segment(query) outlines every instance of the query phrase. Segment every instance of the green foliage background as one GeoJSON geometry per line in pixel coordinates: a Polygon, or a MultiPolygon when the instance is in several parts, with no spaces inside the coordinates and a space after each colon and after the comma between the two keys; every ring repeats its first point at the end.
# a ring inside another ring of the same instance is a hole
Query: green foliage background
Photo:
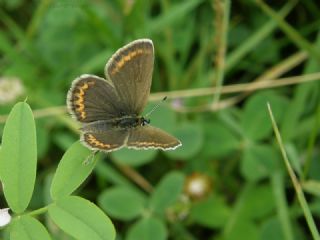
{"type": "MultiPolygon", "coordinates": [[[[270,103],[282,136],[289,159],[307,195],[307,199],[315,221],[319,224],[320,210],[319,107],[320,85],[318,81],[262,90],[233,93],[221,96],[221,102],[236,101],[218,110],[207,108],[212,103],[213,95],[208,95],[177,97],[175,90],[189,90],[216,86],[217,66],[214,61],[221,46],[217,40],[223,24],[217,20],[217,14],[222,13],[213,6],[223,1],[190,0],[184,1],[155,0],[149,1],[131,0],[54,0],[31,1],[17,0],[0,0],[0,78],[12,76],[20,79],[25,90],[20,100],[26,99],[33,110],[43,109],[35,112],[38,167],[35,189],[28,210],[38,209],[51,202],[50,185],[58,164],[63,154],[79,137],[78,126],[65,112],[66,94],[74,78],[87,72],[103,77],[103,68],[109,57],[119,48],[131,41],[140,38],[150,38],[154,42],[156,58],[151,93],[162,92],[170,97],[167,103],[151,115],[151,123],[173,134],[182,141],[183,147],[171,152],[122,150],[109,154],[99,154],[92,173],[75,193],[94,202],[112,219],[116,229],[118,239],[180,239],[262,240],[267,239],[310,239],[311,235],[300,207],[273,134],[272,126],[266,104],[270,103]],[[199,200],[195,200],[184,190],[184,184],[191,179],[195,172],[205,177],[211,187],[209,193],[199,200]]],[[[320,5],[315,1],[275,1],[268,3],[273,11],[260,1],[231,1],[230,6],[230,17],[226,23],[227,31],[225,66],[222,70],[225,85],[254,82],[262,78],[273,79],[281,77],[298,76],[303,77],[320,71],[320,50],[319,27],[320,5]]],[[[73,191],[77,183],[68,182],[65,187],[57,180],[51,189],[51,197],[68,194],[73,191]]],[[[54,226],[45,216],[38,219],[48,227],[53,239],[71,239],[68,235],[54,226]]],[[[1,134],[6,116],[17,101],[0,104],[1,134]]],[[[7,205],[1,190],[1,209],[7,205]]],[[[150,102],[145,111],[152,108],[155,102],[150,102]]],[[[3,230],[0,237],[7,238],[3,230]]],[[[156,95],[151,95],[151,99],[156,99],[156,95]]],[[[83,177],[90,172],[85,170],[83,177]]]]}

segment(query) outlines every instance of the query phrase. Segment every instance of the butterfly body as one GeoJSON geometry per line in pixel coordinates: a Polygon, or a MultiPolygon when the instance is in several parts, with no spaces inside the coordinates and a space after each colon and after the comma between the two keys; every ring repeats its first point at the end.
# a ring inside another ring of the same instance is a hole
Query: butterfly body
{"type": "Polygon", "coordinates": [[[67,96],[67,105],[70,113],[76,120],[82,124],[81,130],[82,132],[81,139],[84,145],[93,150],[113,151],[123,147],[138,149],[153,149],[171,150],[182,145],[179,140],[162,130],[149,125],[150,120],[140,116],[147,102],[150,91],[153,68],[154,56],[154,50],[152,41],[148,39],[141,39],[132,42],[121,48],[115,53],[107,63],[105,69],[105,79],[94,75],[85,74],[74,80],[67,96]]]}
{"type": "Polygon", "coordinates": [[[120,128],[127,129],[136,127],[141,126],[143,126],[149,123],[151,121],[142,117],[130,116],[126,116],[121,118],[120,119],[115,121],[115,126],[120,128]]]}
{"type": "Polygon", "coordinates": [[[86,124],[81,128],[83,131],[94,132],[103,132],[109,130],[128,130],[132,128],[135,128],[139,126],[143,126],[150,123],[150,120],[143,117],[129,116],[126,116],[122,117],[109,120],[102,120],[93,122],[86,124]]]}

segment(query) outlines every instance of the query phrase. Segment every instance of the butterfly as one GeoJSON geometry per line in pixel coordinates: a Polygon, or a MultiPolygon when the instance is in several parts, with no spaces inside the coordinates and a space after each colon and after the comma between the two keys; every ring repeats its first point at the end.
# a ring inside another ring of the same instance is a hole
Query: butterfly
{"type": "Polygon", "coordinates": [[[81,142],[91,150],[110,152],[124,147],[136,149],[151,149],[172,150],[182,145],[181,142],[176,138],[158,128],[149,125],[150,119],[144,118],[141,114],[146,105],[150,92],[154,61],[154,49],[153,42],[148,39],[138,39],[117,50],[108,61],[104,69],[105,79],[94,75],[84,74],[74,80],[67,96],[67,104],[68,110],[72,117],[82,124],[81,131],[81,142]]]}

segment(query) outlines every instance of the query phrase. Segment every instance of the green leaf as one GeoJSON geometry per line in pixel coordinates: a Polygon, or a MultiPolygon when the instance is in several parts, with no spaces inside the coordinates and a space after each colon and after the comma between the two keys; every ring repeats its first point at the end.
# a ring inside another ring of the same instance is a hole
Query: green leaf
{"type": "Polygon", "coordinates": [[[50,240],[51,238],[45,227],[36,219],[32,217],[25,215],[26,216],[17,217],[12,223],[10,230],[10,240],[50,240]]]}
{"type": "Polygon", "coordinates": [[[112,166],[109,166],[112,164],[107,163],[104,161],[97,161],[97,164],[94,170],[98,178],[105,183],[105,182],[109,182],[114,184],[115,185],[126,186],[131,187],[135,187],[134,183],[129,180],[125,177],[116,169],[112,166]]]}
{"type": "Polygon", "coordinates": [[[108,189],[103,192],[99,195],[98,200],[99,206],[109,214],[113,217],[119,219],[128,221],[133,219],[142,214],[145,208],[146,200],[144,196],[131,189],[127,187],[113,187],[115,188],[108,189]]]}
{"type": "MultiPolygon", "coordinates": [[[[172,131],[175,127],[177,115],[167,104],[162,104],[161,106],[151,113],[150,117],[151,125],[159,128],[170,133],[172,133],[172,131]]],[[[149,113],[155,106],[160,103],[154,102],[156,103],[152,103],[148,104],[144,111],[145,114],[149,113]]]]}
{"type": "Polygon", "coordinates": [[[37,154],[36,137],[36,132],[34,118],[31,110],[28,104],[24,102],[20,102],[15,105],[10,113],[6,123],[4,129],[0,159],[0,177],[2,181],[4,193],[6,199],[10,207],[14,212],[19,213],[23,212],[27,208],[33,193],[36,175],[37,154]]]}
{"type": "Polygon", "coordinates": [[[231,240],[244,240],[248,239],[253,240],[259,240],[259,233],[258,228],[253,222],[246,220],[240,220],[242,221],[237,221],[233,226],[232,230],[231,231],[226,239],[231,240]]]}
{"type": "Polygon", "coordinates": [[[270,35],[270,36],[263,39],[258,45],[254,47],[254,51],[252,52],[250,56],[252,60],[250,61],[254,61],[259,64],[268,64],[281,61],[280,60],[280,47],[277,43],[276,37],[275,39],[273,35],[270,35]]]}
{"type": "Polygon", "coordinates": [[[152,194],[150,201],[150,206],[151,210],[156,212],[159,213],[163,213],[165,209],[175,202],[178,198],[182,192],[183,188],[184,181],[184,177],[181,173],[177,172],[172,172],[168,174],[167,174],[156,187],[153,193],[152,194]]]}
{"type": "Polygon", "coordinates": [[[286,236],[284,233],[284,227],[282,222],[276,217],[272,217],[268,219],[267,219],[263,222],[262,223],[260,229],[260,236],[259,240],[271,240],[269,239],[276,240],[281,240],[288,239],[301,240],[312,239],[307,237],[303,228],[303,225],[299,224],[299,222],[295,221],[292,232],[292,237],[286,236]]]}
{"type": "Polygon", "coordinates": [[[269,219],[262,224],[260,238],[262,240],[271,240],[269,239],[276,240],[281,240],[285,239],[281,226],[281,221],[280,223],[278,219],[273,218],[271,219],[269,219]]]}
{"type": "Polygon", "coordinates": [[[96,163],[92,162],[85,164],[84,163],[89,155],[90,156],[91,151],[85,147],[78,141],[69,148],[62,158],[58,166],[52,182],[51,188],[50,192],[53,199],[57,199],[71,194],[87,177],[92,171],[96,163]]]}
{"type": "Polygon", "coordinates": [[[257,181],[269,176],[275,169],[277,165],[277,163],[280,159],[278,153],[272,146],[264,145],[253,145],[245,149],[243,157],[241,164],[241,172],[244,177],[249,181],[257,181]]]}
{"type": "Polygon", "coordinates": [[[173,159],[185,160],[193,158],[200,150],[203,145],[204,139],[202,128],[201,124],[196,124],[186,123],[179,126],[172,132],[174,136],[180,140],[182,144],[183,145],[174,150],[165,152],[166,155],[173,159]]]}
{"type": "Polygon", "coordinates": [[[245,105],[243,115],[241,121],[242,128],[247,137],[254,141],[261,140],[269,136],[272,131],[272,127],[270,119],[268,114],[267,107],[267,101],[271,104],[272,109],[278,123],[283,115],[283,109],[286,109],[287,101],[282,97],[276,95],[271,91],[266,91],[264,92],[260,92],[251,96],[245,105]]]}
{"type": "Polygon", "coordinates": [[[156,240],[163,240],[167,239],[167,230],[163,222],[158,219],[154,218],[150,217],[152,218],[145,218],[141,220],[135,224],[130,228],[128,232],[128,237],[127,235],[126,240],[151,240],[149,239],[156,240]]]}
{"type": "Polygon", "coordinates": [[[117,151],[113,152],[112,153],[112,158],[121,163],[126,165],[133,166],[139,166],[147,163],[153,160],[157,154],[157,150],[137,150],[131,149],[123,148],[117,151]]]}
{"type": "Polygon", "coordinates": [[[115,239],[115,230],[113,225],[109,218],[95,205],[91,202],[82,198],[74,196],[69,196],[58,200],[54,203],[49,206],[49,216],[61,229],[75,238],[79,240],[110,240],[115,239]]]}
{"type": "Polygon", "coordinates": [[[233,133],[227,128],[218,122],[212,122],[209,124],[205,124],[204,130],[205,139],[203,147],[203,151],[207,156],[214,157],[221,157],[226,156],[226,155],[231,153],[239,148],[239,141],[233,133]]]}
{"type": "Polygon", "coordinates": [[[212,196],[205,200],[195,204],[192,209],[190,214],[191,218],[192,219],[197,223],[203,226],[205,226],[211,228],[217,228],[221,227],[225,225],[227,220],[230,215],[230,210],[223,199],[221,197],[212,195],[212,196]]]}
{"type": "Polygon", "coordinates": [[[239,213],[239,219],[262,219],[269,215],[273,212],[275,208],[274,193],[272,187],[268,184],[264,184],[266,185],[260,185],[257,187],[252,188],[248,193],[243,201],[244,203],[241,210],[241,213],[239,213]]]}

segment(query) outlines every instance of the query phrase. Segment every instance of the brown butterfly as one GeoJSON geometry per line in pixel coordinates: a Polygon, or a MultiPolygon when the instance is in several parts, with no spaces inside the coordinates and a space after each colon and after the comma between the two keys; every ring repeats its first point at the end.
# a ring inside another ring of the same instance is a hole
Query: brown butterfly
{"type": "Polygon", "coordinates": [[[162,130],[149,125],[150,120],[140,116],[147,102],[150,91],[154,60],[154,49],[152,41],[148,39],[138,39],[121,48],[110,58],[105,67],[105,73],[106,79],[93,75],[83,75],[74,80],[67,96],[67,104],[70,114],[78,121],[82,124],[82,132],[81,139],[85,146],[93,150],[112,151],[125,147],[137,149],[151,149],[172,150],[182,145],[179,140],[162,130]]]}

